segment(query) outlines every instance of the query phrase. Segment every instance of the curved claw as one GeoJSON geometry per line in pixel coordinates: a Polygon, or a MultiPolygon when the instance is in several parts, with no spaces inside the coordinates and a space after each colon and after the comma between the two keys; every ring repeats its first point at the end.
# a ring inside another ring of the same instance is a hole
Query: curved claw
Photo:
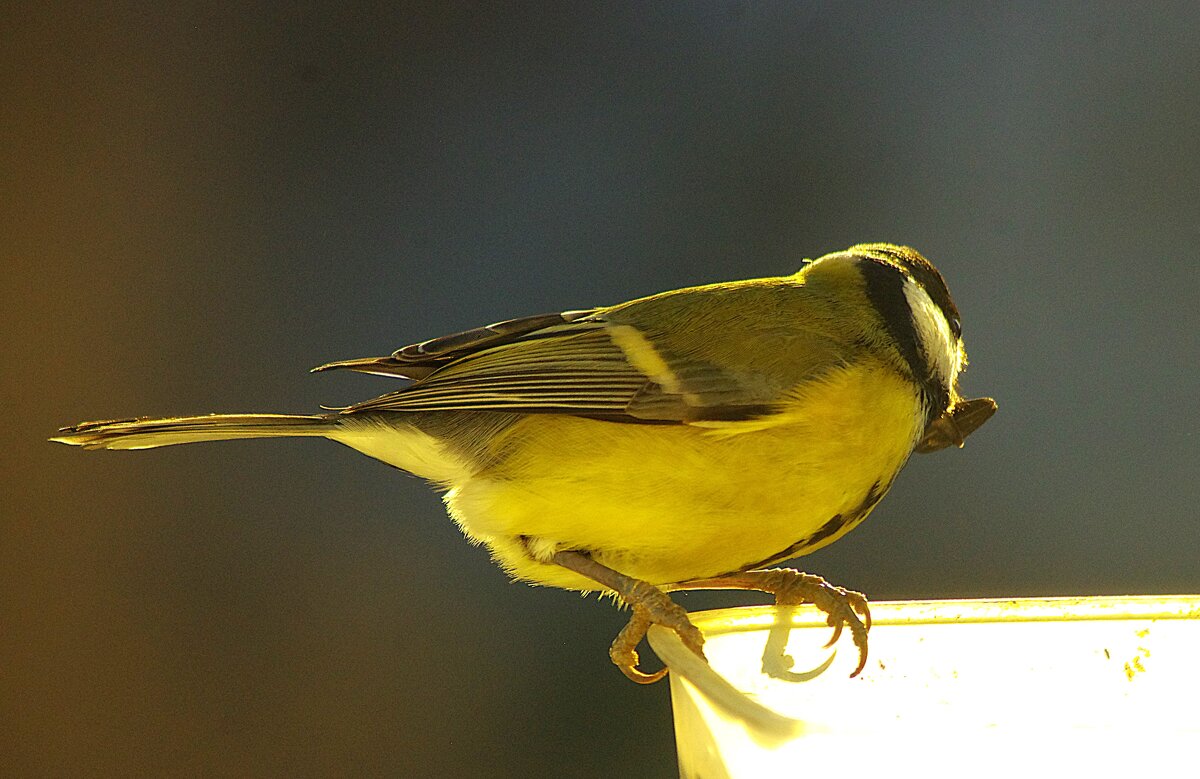
{"type": "Polygon", "coordinates": [[[776,604],[781,606],[811,603],[828,615],[828,623],[833,629],[833,634],[825,647],[831,646],[839,640],[845,628],[849,627],[855,645],[859,651],[859,663],[850,677],[858,676],[865,668],[867,657],[867,635],[872,623],[870,611],[866,598],[862,594],[829,584],[821,577],[786,568],[752,570],[729,574],[709,579],[699,579],[672,585],[673,589],[745,589],[762,591],[775,595],[776,604]]]}
{"type": "Polygon", "coordinates": [[[788,569],[774,569],[770,572],[779,579],[770,582],[778,603],[811,602],[828,615],[827,623],[833,628],[833,634],[825,646],[830,648],[840,639],[845,628],[849,627],[855,645],[859,651],[859,663],[851,674],[851,678],[860,674],[865,667],[867,656],[867,636],[871,623],[870,611],[865,597],[859,593],[829,584],[823,578],[788,569]]]}
{"type": "Polygon", "coordinates": [[[865,597],[858,592],[843,590],[842,592],[848,604],[857,614],[861,615],[861,619],[864,624],[865,630],[869,631],[872,625],[872,619],[869,605],[865,597]]]}
{"type": "Polygon", "coordinates": [[[652,684],[661,680],[668,674],[669,669],[665,667],[653,673],[646,673],[637,668],[638,657],[636,652],[633,653],[629,664],[623,663],[614,658],[614,662],[624,675],[633,682],[640,684],[652,684]]]}
{"type": "Polygon", "coordinates": [[[864,597],[860,593],[848,591],[840,587],[835,587],[822,582],[821,586],[828,598],[827,602],[815,604],[829,614],[829,622],[834,628],[833,635],[828,645],[830,646],[840,638],[845,627],[849,626],[853,641],[859,652],[859,662],[849,677],[854,678],[864,670],[867,658],[867,634],[870,624],[870,614],[864,597]],[[864,614],[865,620],[859,617],[860,612],[864,614]]]}
{"type": "Polygon", "coordinates": [[[703,637],[688,619],[685,611],[663,594],[660,602],[649,606],[642,602],[636,602],[630,606],[633,612],[629,621],[614,640],[610,648],[610,658],[626,677],[639,684],[651,684],[664,678],[670,670],[665,667],[653,673],[645,673],[638,668],[639,658],[636,648],[643,638],[651,624],[660,624],[676,632],[685,645],[703,659],[703,637]]]}
{"type": "Polygon", "coordinates": [[[632,681],[643,684],[653,683],[663,678],[669,670],[665,668],[650,675],[637,668],[639,658],[636,649],[651,624],[657,624],[675,632],[686,646],[704,661],[703,645],[704,637],[689,619],[686,611],[672,600],[664,590],[645,581],[632,578],[598,562],[585,552],[562,550],[552,554],[551,562],[589,578],[614,591],[633,611],[630,621],[620,632],[610,648],[610,659],[632,681]]]}
{"type": "Polygon", "coordinates": [[[630,620],[614,640],[609,653],[612,661],[627,678],[639,684],[651,684],[660,680],[667,674],[669,668],[665,667],[654,673],[646,673],[637,668],[640,658],[635,648],[645,635],[652,621],[648,610],[640,606],[635,606],[630,620]]]}
{"type": "Polygon", "coordinates": [[[852,678],[860,674],[865,667],[867,656],[867,635],[872,625],[871,613],[866,599],[859,593],[845,590],[845,598],[855,618],[854,623],[850,623],[853,640],[859,651],[860,659],[856,668],[850,676],[852,678]]]}
{"type": "Polygon", "coordinates": [[[831,615],[828,622],[833,627],[833,631],[831,637],[823,646],[823,648],[829,648],[836,644],[843,632],[845,622],[841,620],[837,620],[831,615]]]}
{"type": "Polygon", "coordinates": [[[867,646],[864,632],[861,642],[857,633],[854,637],[854,642],[859,651],[859,662],[854,671],[850,674],[850,678],[856,677],[864,670],[867,659],[867,646]]]}
{"type": "Polygon", "coordinates": [[[850,678],[856,677],[864,670],[867,659],[867,634],[870,628],[870,616],[864,598],[859,594],[835,588],[841,597],[837,602],[834,611],[830,612],[830,621],[836,621],[833,642],[840,636],[844,627],[849,626],[854,644],[859,649],[859,661],[854,671],[850,674],[850,678]],[[859,617],[859,612],[865,612],[865,620],[859,617]]]}

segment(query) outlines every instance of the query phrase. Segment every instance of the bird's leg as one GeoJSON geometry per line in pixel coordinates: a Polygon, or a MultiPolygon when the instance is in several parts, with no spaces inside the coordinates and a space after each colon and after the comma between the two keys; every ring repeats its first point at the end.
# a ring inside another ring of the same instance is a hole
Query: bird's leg
{"type": "Polygon", "coordinates": [[[821,577],[786,568],[754,570],[707,579],[690,581],[671,585],[671,590],[720,589],[737,589],[761,591],[773,594],[778,605],[796,605],[809,602],[828,615],[828,624],[835,630],[827,646],[832,646],[841,635],[844,627],[849,627],[854,643],[859,651],[859,663],[850,677],[857,676],[865,666],[867,655],[867,634],[871,625],[870,611],[865,597],[860,593],[831,585],[821,577]]]}
{"type": "Polygon", "coordinates": [[[639,660],[636,648],[651,624],[659,624],[675,632],[687,647],[703,658],[703,636],[688,618],[686,611],[672,600],[667,593],[645,581],[627,576],[597,562],[585,553],[561,550],[551,557],[551,562],[580,574],[613,590],[633,610],[630,621],[615,639],[610,649],[610,659],[631,680],[643,684],[655,683],[667,674],[667,667],[649,675],[637,668],[639,660]]]}

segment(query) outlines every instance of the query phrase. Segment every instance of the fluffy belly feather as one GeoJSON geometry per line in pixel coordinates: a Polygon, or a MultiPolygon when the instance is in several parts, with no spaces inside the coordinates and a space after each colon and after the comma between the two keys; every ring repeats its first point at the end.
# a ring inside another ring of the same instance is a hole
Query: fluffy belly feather
{"type": "Polygon", "coordinates": [[[924,419],[909,382],[882,365],[868,364],[845,368],[804,386],[774,416],[708,426],[623,424],[571,417],[531,415],[511,427],[495,443],[491,466],[455,480],[445,498],[449,511],[470,539],[487,545],[498,562],[514,576],[529,581],[580,590],[598,590],[596,583],[543,561],[559,549],[589,551],[598,562],[656,585],[714,576],[807,553],[834,541],[862,521],[890,486],[923,429],[924,419]]]}

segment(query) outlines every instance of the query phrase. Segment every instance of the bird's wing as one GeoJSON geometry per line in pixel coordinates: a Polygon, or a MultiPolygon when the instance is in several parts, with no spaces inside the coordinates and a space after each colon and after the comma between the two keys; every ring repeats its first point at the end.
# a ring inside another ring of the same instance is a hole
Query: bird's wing
{"type": "Polygon", "coordinates": [[[756,296],[740,301],[720,300],[723,284],[668,293],[610,308],[542,315],[507,321],[405,347],[388,356],[328,364],[318,370],[341,368],[416,379],[407,387],[345,409],[346,414],[367,411],[504,411],[567,414],[630,422],[673,423],[748,419],[769,413],[774,403],[806,374],[837,363],[841,353],[825,339],[781,319],[778,309],[755,310],[756,296]],[[728,345],[774,336],[775,343],[754,342],[758,352],[793,351],[805,341],[807,367],[797,371],[796,359],[730,359],[728,345]]]}
{"type": "Polygon", "coordinates": [[[422,379],[439,369],[465,356],[522,339],[545,337],[558,333],[562,327],[594,314],[596,309],[529,316],[500,322],[431,339],[403,347],[385,357],[355,359],[328,363],[311,369],[315,372],[338,369],[345,369],[366,373],[414,379],[422,379]]]}

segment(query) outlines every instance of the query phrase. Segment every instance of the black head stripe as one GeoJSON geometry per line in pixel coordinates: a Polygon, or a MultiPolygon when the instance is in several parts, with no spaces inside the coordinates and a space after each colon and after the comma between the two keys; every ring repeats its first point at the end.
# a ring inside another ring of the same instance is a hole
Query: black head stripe
{"type": "Polygon", "coordinates": [[[961,337],[960,315],[950,296],[947,286],[939,271],[925,258],[912,248],[881,244],[865,246],[874,254],[881,255],[907,271],[912,277],[926,292],[935,305],[940,308],[955,337],[961,337]]]}
{"type": "Polygon", "coordinates": [[[921,346],[909,302],[904,294],[905,272],[895,265],[885,260],[865,255],[858,263],[858,268],[864,279],[867,296],[880,315],[889,335],[893,338],[915,381],[921,389],[930,419],[940,414],[949,403],[949,390],[933,377],[933,371],[921,346]]]}
{"type": "Polygon", "coordinates": [[[895,341],[913,376],[919,381],[930,373],[928,363],[920,347],[919,340],[909,303],[903,291],[905,276],[897,267],[870,257],[864,257],[858,261],[858,268],[864,279],[868,298],[880,314],[889,334],[895,341]]]}

